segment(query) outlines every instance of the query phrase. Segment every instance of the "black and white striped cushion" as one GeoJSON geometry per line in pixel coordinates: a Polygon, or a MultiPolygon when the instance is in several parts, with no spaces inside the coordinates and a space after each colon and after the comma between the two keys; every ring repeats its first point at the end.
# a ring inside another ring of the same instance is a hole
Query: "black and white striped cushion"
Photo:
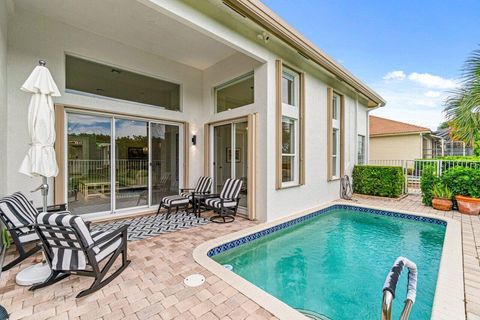
{"type": "Polygon", "coordinates": [[[190,200],[192,200],[193,197],[191,192],[181,192],[180,195],[181,197],[186,198],[190,200]]]}
{"type": "MultiPolygon", "coordinates": [[[[206,199],[206,202],[207,206],[217,208],[221,208],[221,199],[217,198],[209,198],[211,199],[206,199]]],[[[235,207],[237,203],[236,201],[224,201],[224,207],[228,208],[231,207],[235,207]]]]}
{"type": "Polygon", "coordinates": [[[204,177],[200,177],[200,178],[198,181],[194,191],[196,193],[200,193],[202,194],[210,192],[212,183],[212,178],[203,176],[204,177]]]}
{"type": "MultiPolygon", "coordinates": [[[[46,225],[53,227],[67,227],[75,230],[79,238],[76,235],[50,231],[45,230],[42,226],[38,228],[39,232],[45,236],[54,239],[47,239],[47,243],[52,247],[53,259],[51,263],[52,270],[86,270],[87,259],[78,242],[82,243],[84,247],[88,247],[94,243],[94,241],[86,225],[80,216],[72,215],[69,211],[56,213],[40,213],[36,220],[39,225],[46,225]],[[58,245],[73,248],[71,249],[53,247],[58,245]],[[77,240],[70,243],[64,240],[77,240]]],[[[96,254],[100,253],[101,249],[97,247],[92,248],[96,254]]],[[[97,239],[100,236],[95,233],[97,239]]],[[[61,229],[56,230],[61,232],[61,229]]]]}
{"type": "Polygon", "coordinates": [[[185,205],[189,203],[189,199],[187,196],[187,198],[180,195],[171,195],[173,196],[168,196],[163,198],[162,201],[164,205],[168,207],[173,206],[185,205]]]}
{"type": "Polygon", "coordinates": [[[226,180],[224,185],[220,194],[220,198],[225,199],[235,199],[239,197],[239,195],[242,185],[242,181],[243,180],[230,178],[226,180]]]}
{"type": "Polygon", "coordinates": [[[23,226],[33,225],[35,222],[35,218],[38,212],[33,206],[21,192],[17,192],[13,194],[5,197],[0,200],[0,213],[8,225],[9,228],[20,228],[21,232],[28,233],[32,229],[27,227],[25,228],[21,228],[23,226]]]}

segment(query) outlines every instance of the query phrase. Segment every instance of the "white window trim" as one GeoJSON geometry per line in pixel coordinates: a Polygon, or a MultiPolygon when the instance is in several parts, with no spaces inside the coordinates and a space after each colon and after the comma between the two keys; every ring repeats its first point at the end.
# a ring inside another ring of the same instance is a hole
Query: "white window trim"
{"type": "Polygon", "coordinates": [[[337,119],[334,118],[334,112],[332,109],[332,136],[336,130],[336,139],[332,139],[332,148],[331,161],[333,162],[335,158],[335,167],[332,163],[332,179],[340,179],[340,166],[341,156],[340,151],[341,143],[340,139],[341,135],[341,109],[340,102],[341,104],[341,99],[340,95],[335,92],[333,94],[332,108],[335,108],[336,110],[337,119]],[[336,100],[336,106],[334,101],[336,100]],[[336,169],[334,173],[334,168],[336,169]]]}
{"type": "Polygon", "coordinates": [[[293,179],[290,181],[282,182],[281,184],[282,188],[287,187],[295,186],[299,185],[300,179],[300,166],[299,149],[300,145],[299,122],[299,115],[300,79],[300,75],[296,72],[292,70],[287,67],[283,66],[282,71],[282,79],[284,74],[290,77],[293,81],[293,97],[294,105],[287,104],[282,101],[282,111],[281,120],[283,125],[283,117],[289,118],[293,120],[294,134],[294,154],[286,154],[282,152],[282,161],[284,156],[293,156],[293,179]]]}

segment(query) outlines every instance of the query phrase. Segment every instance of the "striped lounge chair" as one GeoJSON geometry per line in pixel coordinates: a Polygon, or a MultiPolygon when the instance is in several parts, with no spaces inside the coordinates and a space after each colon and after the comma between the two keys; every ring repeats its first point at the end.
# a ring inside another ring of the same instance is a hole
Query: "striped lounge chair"
{"type": "Polygon", "coordinates": [[[61,280],[73,274],[77,275],[93,277],[95,281],[89,288],[80,292],[76,297],[82,297],[94,292],[108,284],[123,271],[131,263],[127,258],[127,224],[112,231],[106,232],[91,232],[81,217],[65,211],[56,213],[40,213],[36,219],[36,231],[42,242],[46,258],[52,270],[51,276],[42,283],[32,286],[31,291],[48,286],[61,280]],[[115,272],[106,277],[110,269],[120,254],[122,255],[122,263],[115,272]],[[100,262],[105,261],[100,267],[100,262]]]}
{"type": "Polygon", "coordinates": [[[212,183],[212,177],[200,177],[194,189],[186,188],[180,189],[180,193],[177,195],[168,196],[163,198],[157,211],[157,214],[159,214],[161,208],[167,208],[166,220],[170,217],[172,207],[175,207],[177,213],[179,207],[183,207],[188,208],[189,204],[192,203],[194,213],[196,213],[195,205],[197,196],[202,196],[210,194],[212,183]]]}
{"type": "Polygon", "coordinates": [[[235,216],[237,212],[240,198],[240,193],[243,183],[241,179],[232,179],[230,178],[225,181],[224,185],[220,194],[212,195],[203,199],[203,203],[207,209],[212,210],[217,214],[210,218],[211,221],[217,223],[229,223],[235,221],[235,216]]]}
{"type": "MultiPolygon", "coordinates": [[[[36,209],[23,193],[17,192],[13,194],[0,199],[0,219],[10,234],[17,250],[20,255],[6,265],[2,267],[2,271],[8,270],[37,252],[41,249],[41,245],[35,245],[27,251],[26,245],[35,242],[39,243],[40,242],[34,228],[36,217],[41,209],[36,209]]],[[[65,205],[47,207],[47,211],[65,210],[65,205]]]]}

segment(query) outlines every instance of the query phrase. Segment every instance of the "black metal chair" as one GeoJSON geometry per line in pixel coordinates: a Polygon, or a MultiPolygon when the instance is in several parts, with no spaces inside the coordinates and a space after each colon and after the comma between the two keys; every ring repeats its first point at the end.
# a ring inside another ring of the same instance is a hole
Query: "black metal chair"
{"type": "Polygon", "coordinates": [[[210,194],[211,191],[212,179],[211,177],[200,177],[196,184],[195,188],[186,188],[180,189],[180,194],[176,195],[168,196],[163,198],[157,211],[157,214],[159,214],[161,208],[167,208],[166,220],[170,217],[172,207],[176,207],[176,212],[178,212],[179,207],[183,207],[187,208],[191,202],[192,206],[193,212],[196,213],[196,197],[210,194]]]}
{"type": "Polygon", "coordinates": [[[73,274],[77,275],[93,277],[94,281],[89,288],[80,292],[76,297],[83,297],[100,289],[109,283],[122,272],[131,263],[127,258],[127,225],[122,226],[115,230],[108,232],[91,232],[81,217],[67,211],[58,213],[40,213],[36,219],[36,231],[42,242],[46,258],[52,270],[50,277],[40,284],[32,286],[29,290],[34,290],[48,286],[61,280],[73,274]],[[120,254],[122,255],[122,264],[117,270],[107,277],[108,272],[120,254]],[[107,262],[102,268],[99,263],[108,258],[107,262]]]}
{"type": "Polygon", "coordinates": [[[235,216],[237,212],[240,199],[239,195],[242,187],[243,183],[241,179],[232,179],[230,178],[225,181],[224,185],[220,194],[211,195],[201,200],[208,210],[213,210],[216,214],[210,218],[211,221],[217,223],[230,223],[235,220],[235,216]]]}
{"type": "MultiPolygon", "coordinates": [[[[34,228],[36,216],[42,209],[36,209],[30,202],[22,192],[17,192],[13,194],[0,199],[0,219],[10,234],[18,252],[19,256],[6,265],[2,267],[2,271],[8,270],[40,250],[39,239],[34,228]],[[27,249],[27,244],[31,244],[33,242],[39,242],[31,248],[27,249]]],[[[57,206],[51,206],[46,209],[50,212],[53,212],[66,209],[66,205],[59,205],[57,206]]]]}

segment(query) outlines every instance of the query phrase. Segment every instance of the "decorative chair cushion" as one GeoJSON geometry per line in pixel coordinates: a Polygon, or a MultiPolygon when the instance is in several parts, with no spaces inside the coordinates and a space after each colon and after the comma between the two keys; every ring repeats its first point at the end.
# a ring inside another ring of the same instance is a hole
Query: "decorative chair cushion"
{"type": "MultiPolygon", "coordinates": [[[[221,208],[221,199],[219,198],[209,198],[211,199],[206,199],[206,204],[211,207],[217,208],[221,208]]],[[[224,207],[228,208],[230,207],[234,207],[238,204],[237,203],[236,201],[224,201],[224,207]]]]}
{"type": "Polygon", "coordinates": [[[171,195],[173,196],[168,196],[163,198],[162,201],[164,205],[168,207],[172,206],[176,206],[185,205],[189,203],[189,198],[184,197],[180,195],[171,195]]]}

